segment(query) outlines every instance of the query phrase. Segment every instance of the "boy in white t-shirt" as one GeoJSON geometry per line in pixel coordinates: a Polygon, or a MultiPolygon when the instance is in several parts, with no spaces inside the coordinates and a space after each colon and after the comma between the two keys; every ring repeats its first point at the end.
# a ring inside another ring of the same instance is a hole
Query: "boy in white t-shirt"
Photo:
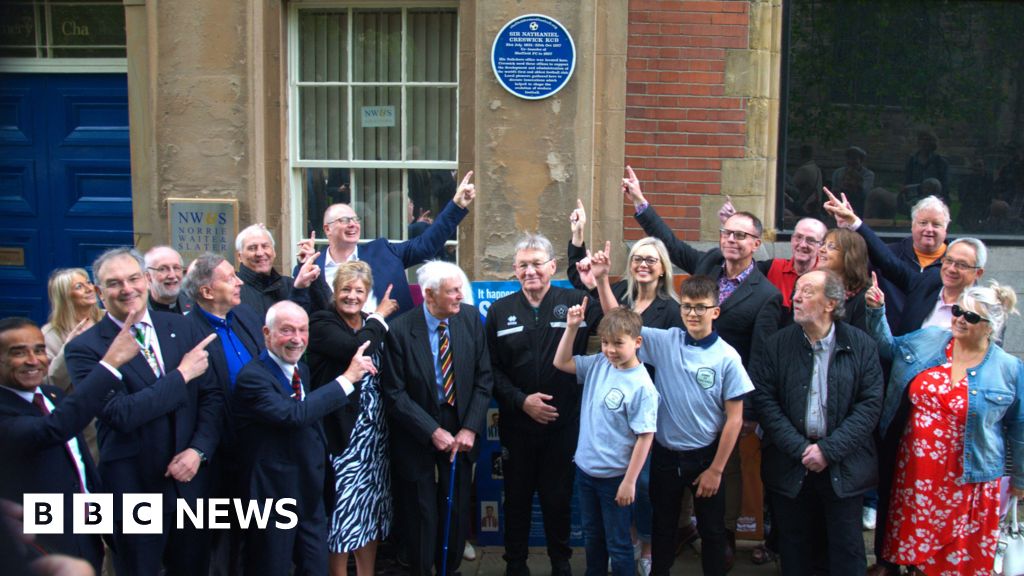
{"type": "Polygon", "coordinates": [[[562,371],[575,374],[584,387],[582,401],[579,439],[575,456],[577,468],[576,480],[585,537],[587,576],[605,576],[610,557],[613,576],[634,576],[635,570],[630,532],[631,511],[637,478],[645,462],[652,443],[657,421],[658,395],[647,371],[636,356],[641,343],[642,320],[638,314],[623,308],[605,315],[598,329],[603,353],[586,356],[572,356],[572,346],[578,329],[583,319],[587,302],[585,297],[583,303],[569,308],[566,325],[554,359],[554,366],[562,371]]]}

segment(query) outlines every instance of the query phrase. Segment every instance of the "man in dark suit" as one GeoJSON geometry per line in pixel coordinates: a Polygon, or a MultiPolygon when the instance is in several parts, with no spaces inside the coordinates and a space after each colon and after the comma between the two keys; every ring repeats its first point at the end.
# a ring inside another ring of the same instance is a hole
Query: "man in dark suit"
{"type": "Polygon", "coordinates": [[[238,276],[244,282],[241,291],[241,301],[256,311],[259,317],[264,317],[270,306],[284,300],[291,300],[310,312],[310,287],[320,272],[319,268],[311,264],[297,268],[293,278],[281,274],[273,267],[276,257],[275,242],[271,232],[261,223],[256,223],[242,230],[235,238],[236,256],[239,263],[238,276]]]}
{"type": "Polygon", "coordinates": [[[141,350],[119,370],[108,366],[116,378],[115,393],[98,416],[100,471],[107,491],[113,493],[115,504],[115,564],[118,574],[150,575],[159,573],[162,563],[168,574],[205,574],[208,562],[208,533],[190,527],[178,531],[175,520],[176,499],[183,499],[195,510],[197,499],[209,496],[209,474],[202,462],[213,457],[218,444],[223,417],[224,396],[218,384],[207,374],[208,356],[205,348],[216,336],[202,340],[192,323],[180,315],[147,311],[148,285],[141,256],[131,248],[114,248],[100,255],[92,266],[107,314],[100,322],[67,344],[65,352],[69,372],[77,389],[101,361],[124,326],[141,310],[142,316],[130,329],[141,350]],[[162,532],[158,534],[125,534],[119,521],[123,494],[163,494],[162,532]]]}
{"type": "Polygon", "coordinates": [[[0,459],[17,465],[6,466],[0,477],[0,497],[20,502],[26,493],[64,494],[64,526],[61,534],[37,534],[35,543],[49,552],[69,554],[88,560],[99,574],[102,566],[103,546],[98,535],[74,534],[72,528],[73,494],[102,492],[96,468],[81,434],[114,393],[116,379],[106,366],[117,369],[138,353],[139,348],[130,331],[122,329],[103,358],[105,365],[97,364],[72,395],[66,397],[59,388],[45,385],[48,362],[44,339],[40,328],[29,319],[16,317],[0,320],[0,390],[0,459]]]}
{"type": "Polygon", "coordinates": [[[457,571],[463,554],[469,517],[470,469],[477,454],[476,438],[485,433],[485,416],[491,396],[492,382],[491,368],[483,325],[476,308],[462,303],[465,275],[455,264],[432,260],[418,270],[418,281],[424,292],[424,306],[414,309],[391,324],[386,346],[388,363],[381,382],[391,425],[392,460],[396,476],[394,492],[405,494],[405,500],[398,510],[407,540],[411,575],[428,576],[434,566],[441,575],[446,500],[451,480],[450,462],[458,456],[447,563],[449,574],[457,571]]]}
{"type": "MultiPolygon", "coordinates": [[[[245,364],[264,351],[263,321],[251,308],[240,304],[240,292],[242,284],[230,262],[219,255],[208,253],[201,255],[192,262],[183,283],[183,291],[196,305],[186,317],[191,321],[202,337],[217,333],[217,337],[208,347],[211,375],[228,399],[234,389],[237,376],[245,364]]],[[[233,415],[228,401],[225,411],[225,426],[220,445],[220,456],[212,465],[213,479],[212,496],[226,498],[240,497],[239,471],[235,448],[233,415]]],[[[213,532],[213,573],[218,574],[240,573],[242,532],[233,520],[231,530],[213,532]]]]}
{"type": "MultiPolygon", "coordinates": [[[[745,368],[750,369],[752,361],[757,359],[768,338],[778,330],[781,318],[782,296],[758,268],[752,257],[760,246],[763,229],[760,219],[748,212],[737,212],[728,218],[720,230],[719,248],[706,251],[699,251],[676,237],[643,196],[639,181],[632,169],[627,166],[627,177],[623,179],[623,194],[633,203],[636,210],[635,217],[647,234],[662,240],[666,246],[672,263],[693,275],[706,275],[718,280],[720,315],[713,325],[718,334],[740,354],[745,368]]],[[[728,537],[731,543],[727,553],[727,565],[731,567],[734,554],[735,525],[739,512],[741,488],[738,446],[725,469],[725,481],[728,537]]],[[[756,425],[751,408],[745,407],[743,435],[751,433],[756,425]]]]}
{"type": "MultiPolygon", "coordinates": [[[[405,270],[435,256],[455,233],[460,222],[468,213],[468,207],[475,197],[475,185],[469,182],[474,172],[470,171],[465,175],[454,196],[423,234],[407,241],[394,243],[385,238],[378,238],[368,243],[359,245],[361,234],[360,219],[349,204],[334,204],[325,211],[323,228],[329,242],[328,250],[314,254],[313,236],[299,243],[299,260],[304,263],[311,256],[322,271],[311,287],[312,311],[333,309],[333,279],[338,265],[349,260],[360,260],[370,265],[374,276],[373,293],[363,309],[372,313],[388,288],[392,286],[391,296],[399,303],[398,315],[412,309],[413,303],[405,270]]],[[[297,278],[302,263],[294,269],[297,278]]]]}
{"type": "Polygon", "coordinates": [[[286,498],[296,499],[293,511],[298,517],[297,525],[286,529],[276,525],[291,522],[275,508],[266,529],[251,528],[245,532],[245,573],[251,576],[263,574],[277,576],[289,574],[294,560],[296,574],[327,575],[328,560],[326,516],[323,494],[325,470],[327,465],[326,440],[321,423],[323,417],[348,403],[354,386],[368,370],[374,370],[372,360],[362,355],[369,343],[360,347],[346,371],[331,385],[325,385],[307,393],[310,377],[308,367],[299,361],[308,346],[308,317],[302,307],[284,300],[268,309],[264,331],[266,350],[247,364],[238,375],[231,401],[237,430],[237,448],[244,485],[243,498],[261,502],[286,498]]]}

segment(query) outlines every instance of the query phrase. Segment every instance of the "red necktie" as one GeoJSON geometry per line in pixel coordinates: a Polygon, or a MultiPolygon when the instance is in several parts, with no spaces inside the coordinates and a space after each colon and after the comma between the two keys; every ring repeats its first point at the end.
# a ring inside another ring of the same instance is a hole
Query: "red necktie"
{"type": "Polygon", "coordinates": [[[454,372],[447,328],[447,323],[442,321],[438,324],[439,342],[439,358],[441,366],[441,371],[444,401],[451,406],[455,406],[454,372]]]}
{"type": "Polygon", "coordinates": [[[293,391],[292,398],[297,401],[301,401],[302,397],[301,381],[297,367],[293,372],[292,383],[291,381],[293,391]]]}
{"type": "MultiPolygon", "coordinates": [[[[69,459],[78,479],[78,493],[85,493],[84,486],[84,481],[81,476],[81,472],[68,442],[64,442],[64,446],[65,452],[69,459]]],[[[43,416],[49,416],[51,413],[44,401],[43,395],[37,391],[33,397],[33,403],[43,416]]]]}

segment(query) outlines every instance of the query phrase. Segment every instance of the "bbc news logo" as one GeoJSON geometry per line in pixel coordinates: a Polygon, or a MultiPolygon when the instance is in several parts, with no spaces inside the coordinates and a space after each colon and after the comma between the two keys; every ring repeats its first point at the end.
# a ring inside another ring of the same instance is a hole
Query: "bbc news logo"
{"type": "MultiPolygon", "coordinates": [[[[180,530],[189,527],[200,529],[230,529],[233,518],[241,529],[267,529],[274,514],[279,518],[272,523],[274,528],[286,530],[295,528],[298,522],[297,501],[291,498],[279,499],[249,500],[221,498],[197,499],[194,506],[184,499],[177,499],[175,506],[176,529],[180,530]]],[[[114,495],[99,493],[73,494],[72,517],[72,531],[76,534],[108,534],[114,532],[114,495]]],[[[125,534],[160,534],[163,529],[164,500],[162,494],[122,494],[121,531],[125,534]]],[[[64,494],[35,493],[24,495],[24,534],[59,534],[64,532],[65,523],[64,494]]]]}

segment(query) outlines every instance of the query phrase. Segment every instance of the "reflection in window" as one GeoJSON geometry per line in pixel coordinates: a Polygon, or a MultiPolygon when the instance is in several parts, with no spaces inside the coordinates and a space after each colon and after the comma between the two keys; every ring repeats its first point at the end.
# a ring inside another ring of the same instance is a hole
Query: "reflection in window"
{"type": "Polygon", "coordinates": [[[62,58],[124,58],[126,54],[126,34],[124,8],[122,0],[97,0],[86,2],[62,0],[11,0],[0,3],[0,57],[47,59],[62,58]]]}
{"type": "Polygon", "coordinates": [[[909,209],[917,200],[932,194],[946,200],[953,216],[950,232],[980,235],[1024,235],[1024,59],[1024,40],[1017,31],[1024,27],[1024,3],[985,1],[934,2],[923,0],[794,0],[786,4],[789,29],[785,58],[786,104],[781,123],[785,137],[780,155],[780,223],[789,230],[802,216],[821,216],[821,184],[846,195],[860,215],[880,230],[909,231],[909,209]]]}

